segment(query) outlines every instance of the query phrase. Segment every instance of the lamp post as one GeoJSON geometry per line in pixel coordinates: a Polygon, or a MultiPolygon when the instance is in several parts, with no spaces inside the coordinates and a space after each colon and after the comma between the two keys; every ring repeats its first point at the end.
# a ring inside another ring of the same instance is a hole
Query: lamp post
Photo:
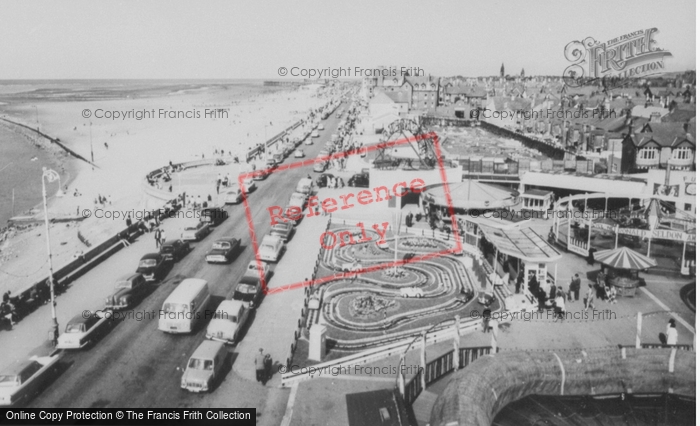
{"type": "Polygon", "coordinates": [[[55,171],[44,167],[42,177],[42,193],[45,218],[46,238],[49,269],[49,281],[51,305],[52,325],[50,331],[52,338],[52,342],[55,342],[58,336],[59,327],[56,314],[56,308],[52,260],[51,247],[49,229],[49,222],[46,195],[46,181],[53,182],[60,179],[59,174],[55,171]]]}

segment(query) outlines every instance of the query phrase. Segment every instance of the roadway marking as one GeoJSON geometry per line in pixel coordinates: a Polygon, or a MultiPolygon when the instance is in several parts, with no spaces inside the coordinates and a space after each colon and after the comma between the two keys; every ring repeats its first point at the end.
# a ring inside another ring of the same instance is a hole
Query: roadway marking
{"type": "Polygon", "coordinates": [[[695,329],[688,323],[678,315],[670,311],[672,310],[662,302],[654,295],[644,287],[640,287],[639,289],[646,294],[658,305],[664,310],[670,312],[672,317],[673,317],[681,324],[688,329],[691,333],[695,334],[695,329]]]}

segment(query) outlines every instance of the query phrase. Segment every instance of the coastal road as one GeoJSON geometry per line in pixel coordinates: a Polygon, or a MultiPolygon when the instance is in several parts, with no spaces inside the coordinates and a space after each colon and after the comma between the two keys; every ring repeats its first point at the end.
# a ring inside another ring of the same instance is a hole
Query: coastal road
{"type": "MultiPolygon", "coordinates": [[[[170,335],[157,330],[157,316],[142,321],[126,320],[119,323],[91,349],[65,353],[60,363],[64,370],[51,385],[31,403],[31,407],[99,408],[104,407],[184,407],[209,406],[215,397],[215,406],[242,407],[258,407],[259,414],[261,401],[267,397],[266,387],[252,387],[250,382],[229,371],[224,381],[240,382],[240,386],[232,386],[241,391],[225,395],[196,395],[179,389],[182,370],[193,351],[204,339],[207,322],[203,320],[192,335],[170,335]]],[[[211,310],[232,291],[232,287],[243,273],[249,261],[254,259],[243,205],[227,206],[230,217],[201,242],[192,244],[193,250],[172,269],[164,281],[137,307],[137,311],[158,312],[166,298],[181,280],[190,276],[208,280],[214,299],[211,310]],[[213,240],[224,236],[232,236],[242,239],[243,247],[235,261],[227,265],[209,265],[203,259],[213,240]]],[[[266,180],[257,182],[258,187],[250,196],[250,205],[258,241],[270,229],[267,206],[277,205],[285,206],[299,179],[313,173],[312,165],[270,175],[266,180]]],[[[324,123],[325,128],[311,146],[303,146],[307,158],[314,158],[335,131],[340,120],[332,114],[324,123]]],[[[97,267],[109,281],[117,278],[113,271],[123,270],[124,265],[119,265],[109,259],[97,267]]],[[[254,321],[276,321],[276,318],[254,318],[254,321]]],[[[229,348],[235,363],[237,349],[229,348]]],[[[231,383],[227,383],[226,388],[231,389],[231,383]]]]}

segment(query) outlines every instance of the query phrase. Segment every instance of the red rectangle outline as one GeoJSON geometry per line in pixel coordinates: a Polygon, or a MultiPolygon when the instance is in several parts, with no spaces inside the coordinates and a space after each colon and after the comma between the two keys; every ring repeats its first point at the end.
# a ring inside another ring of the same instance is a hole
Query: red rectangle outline
{"type": "Polygon", "coordinates": [[[348,151],[347,155],[356,155],[365,149],[367,153],[380,149],[392,147],[431,138],[434,147],[445,194],[448,210],[451,218],[453,235],[457,244],[453,248],[434,253],[430,253],[404,260],[376,265],[362,269],[358,271],[338,273],[327,277],[287,285],[269,290],[262,270],[263,261],[259,258],[258,245],[248,198],[243,183],[245,179],[263,174],[270,174],[340,158],[345,156],[345,152],[339,152],[334,154],[296,162],[267,169],[244,173],[239,175],[238,182],[246,212],[246,219],[248,224],[250,237],[259,271],[263,294],[273,294],[304,287],[316,285],[343,278],[353,277],[358,274],[431,259],[442,255],[462,253],[462,247],[455,213],[439,144],[439,138],[435,132],[427,133],[393,141],[388,141],[348,151]]]}

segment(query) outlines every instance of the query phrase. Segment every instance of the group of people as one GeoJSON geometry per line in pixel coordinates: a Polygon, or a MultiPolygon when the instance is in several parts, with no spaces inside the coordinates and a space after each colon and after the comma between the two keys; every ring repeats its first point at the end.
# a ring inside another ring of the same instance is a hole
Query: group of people
{"type": "Polygon", "coordinates": [[[2,302],[0,304],[0,317],[4,323],[9,324],[10,328],[14,326],[18,319],[15,306],[12,302],[11,297],[11,293],[12,292],[8,291],[3,294],[2,302]]]}
{"type": "Polygon", "coordinates": [[[256,381],[261,383],[265,385],[267,381],[271,379],[272,375],[272,359],[270,354],[265,354],[261,347],[258,354],[256,354],[254,361],[256,372],[256,381]]]}
{"type": "MultiPolygon", "coordinates": [[[[550,308],[554,309],[557,319],[564,319],[566,314],[566,301],[567,295],[561,286],[557,287],[553,281],[549,279],[547,279],[544,285],[541,285],[534,274],[528,279],[528,289],[531,294],[538,302],[538,312],[543,312],[545,309],[550,308]]],[[[570,301],[571,294],[568,295],[570,301]]]]}

